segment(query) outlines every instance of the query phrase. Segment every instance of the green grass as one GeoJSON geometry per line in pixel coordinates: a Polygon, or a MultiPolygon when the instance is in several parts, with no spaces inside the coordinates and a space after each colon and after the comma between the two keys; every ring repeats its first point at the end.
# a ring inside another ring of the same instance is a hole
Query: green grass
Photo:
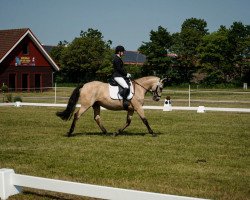
{"type": "MultiPolygon", "coordinates": [[[[77,123],[75,131],[75,137],[70,138],[64,137],[72,122],[65,122],[56,117],[55,113],[59,108],[22,107],[18,108],[10,107],[0,107],[0,168],[13,168],[17,173],[66,180],[116,187],[178,195],[215,199],[250,199],[250,168],[250,138],[250,114],[211,112],[200,114],[189,111],[177,111],[167,112],[146,110],[145,112],[152,129],[160,135],[155,138],[147,134],[146,128],[135,113],[131,125],[122,136],[115,137],[102,135],[93,118],[92,110],[88,111],[77,123]]],[[[78,199],[82,198],[74,196],[29,189],[25,189],[23,194],[17,195],[10,198],[11,200],[78,199]]],[[[102,120],[109,133],[114,132],[124,124],[126,116],[125,112],[102,111],[102,120]]]]}

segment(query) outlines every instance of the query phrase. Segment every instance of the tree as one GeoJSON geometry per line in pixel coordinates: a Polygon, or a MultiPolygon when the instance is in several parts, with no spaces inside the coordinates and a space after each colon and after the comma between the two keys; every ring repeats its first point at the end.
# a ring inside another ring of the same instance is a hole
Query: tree
{"type": "Polygon", "coordinates": [[[90,28],[85,32],[81,30],[80,37],[75,38],[71,43],[69,43],[67,47],[63,49],[60,62],[61,64],[62,73],[64,76],[65,81],[74,82],[88,82],[95,79],[102,74],[101,78],[103,78],[103,74],[109,73],[112,68],[112,64],[111,62],[112,56],[112,52],[110,48],[111,41],[105,42],[103,39],[102,33],[96,30],[90,28]]]}
{"type": "MultiPolygon", "coordinates": [[[[62,53],[68,44],[68,42],[64,40],[65,41],[60,41],[56,47],[53,47],[50,53],[50,55],[56,63],[60,66],[61,66],[62,53]]],[[[55,81],[58,82],[62,82],[63,80],[63,78],[62,71],[56,71],[55,74],[55,81]]]]}
{"type": "Polygon", "coordinates": [[[248,74],[250,70],[249,65],[249,59],[246,59],[249,57],[250,51],[250,26],[248,25],[243,25],[242,22],[234,22],[229,29],[228,39],[231,45],[230,51],[232,52],[231,57],[231,61],[234,65],[234,70],[233,78],[238,79],[246,79],[245,74],[248,74]]]}
{"type": "Polygon", "coordinates": [[[64,40],[65,41],[60,41],[57,46],[53,47],[50,53],[50,55],[56,63],[60,64],[60,60],[61,60],[62,53],[64,49],[68,44],[68,42],[64,40]]]}
{"type": "Polygon", "coordinates": [[[168,50],[172,44],[172,39],[170,33],[164,28],[160,26],[159,26],[157,31],[155,31],[151,30],[150,35],[150,42],[145,42],[140,46],[139,51],[146,55],[147,59],[146,63],[143,67],[142,72],[143,75],[153,75],[151,74],[160,75],[166,75],[169,69],[169,67],[171,63],[171,58],[167,57],[168,51],[168,50]]]}
{"type": "Polygon", "coordinates": [[[229,82],[239,82],[245,79],[249,71],[249,62],[247,59],[247,55],[249,55],[249,48],[250,44],[248,27],[243,25],[242,23],[235,22],[228,30],[225,26],[221,26],[219,30],[203,37],[201,42],[197,49],[199,56],[199,63],[202,69],[202,71],[206,73],[206,76],[204,82],[207,84],[215,84],[229,82]]]}
{"type": "Polygon", "coordinates": [[[178,61],[180,66],[182,66],[183,76],[184,74],[182,82],[188,82],[192,79],[192,74],[196,71],[195,67],[197,66],[197,48],[201,42],[203,37],[204,36],[208,34],[208,30],[206,29],[207,25],[206,21],[202,19],[190,18],[191,19],[186,19],[183,23],[181,28],[181,32],[179,34],[175,34],[175,40],[174,38],[175,44],[170,48],[174,50],[175,50],[179,57],[178,61]]]}
{"type": "Polygon", "coordinates": [[[228,31],[225,27],[221,26],[221,28],[216,32],[210,34],[203,37],[201,42],[197,48],[197,52],[199,53],[198,59],[199,57],[199,63],[203,72],[206,73],[205,79],[204,82],[211,85],[223,82],[228,79],[228,70],[230,70],[232,66],[230,62],[230,51],[229,53],[230,44],[228,40],[228,31]]]}

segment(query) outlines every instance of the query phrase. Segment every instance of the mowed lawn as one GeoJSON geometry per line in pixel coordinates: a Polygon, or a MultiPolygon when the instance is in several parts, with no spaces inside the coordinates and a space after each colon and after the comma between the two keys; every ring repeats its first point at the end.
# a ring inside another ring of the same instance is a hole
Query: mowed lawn
{"type": "MultiPolygon", "coordinates": [[[[170,194],[213,199],[242,199],[250,199],[250,113],[207,112],[199,114],[194,111],[177,111],[167,112],[148,110],[144,111],[152,128],[158,135],[158,137],[152,137],[147,133],[147,129],[135,112],[131,125],[123,135],[115,137],[102,135],[97,125],[93,119],[93,114],[91,108],[77,123],[74,137],[69,138],[65,136],[72,121],[65,122],[55,116],[55,112],[63,108],[29,107],[23,107],[0,107],[0,168],[13,168],[16,173],[86,183],[170,194]]],[[[85,199],[85,198],[25,188],[23,193],[9,198],[13,200],[32,200],[85,199]]],[[[113,133],[125,123],[126,111],[113,112],[109,111],[102,111],[101,115],[103,123],[109,133],[113,133]]]]}

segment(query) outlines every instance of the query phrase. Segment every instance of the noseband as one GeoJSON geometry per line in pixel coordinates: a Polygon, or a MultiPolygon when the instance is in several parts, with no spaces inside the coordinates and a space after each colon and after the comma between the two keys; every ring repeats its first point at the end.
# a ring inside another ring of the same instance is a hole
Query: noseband
{"type": "Polygon", "coordinates": [[[160,96],[158,92],[159,84],[158,82],[156,89],[153,91],[151,91],[155,97],[157,97],[161,98],[161,94],[160,96]]]}

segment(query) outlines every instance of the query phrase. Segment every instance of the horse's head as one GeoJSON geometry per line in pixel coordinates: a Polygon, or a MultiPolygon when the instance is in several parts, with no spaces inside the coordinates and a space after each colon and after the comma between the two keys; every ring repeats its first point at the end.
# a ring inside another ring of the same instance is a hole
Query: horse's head
{"type": "Polygon", "coordinates": [[[154,101],[158,101],[160,100],[163,88],[164,81],[165,81],[168,79],[166,78],[162,79],[158,79],[158,81],[154,84],[152,88],[153,98],[154,101]]]}

